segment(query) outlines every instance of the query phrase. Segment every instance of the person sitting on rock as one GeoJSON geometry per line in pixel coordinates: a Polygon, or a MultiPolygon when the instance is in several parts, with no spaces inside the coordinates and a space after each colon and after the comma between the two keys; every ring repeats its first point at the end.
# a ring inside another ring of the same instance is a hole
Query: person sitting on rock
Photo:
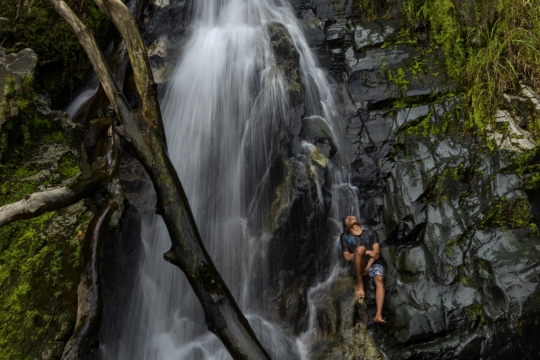
{"type": "Polygon", "coordinates": [[[377,233],[375,231],[363,230],[355,216],[349,215],[343,218],[344,233],[340,235],[341,250],[346,261],[349,262],[352,273],[356,276],[357,284],[356,295],[363,299],[365,296],[363,277],[369,275],[371,280],[375,283],[375,291],[376,313],[374,321],[378,323],[385,324],[386,322],[382,316],[382,310],[385,298],[384,277],[385,274],[383,265],[380,259],[380,245],[377,233]]]}

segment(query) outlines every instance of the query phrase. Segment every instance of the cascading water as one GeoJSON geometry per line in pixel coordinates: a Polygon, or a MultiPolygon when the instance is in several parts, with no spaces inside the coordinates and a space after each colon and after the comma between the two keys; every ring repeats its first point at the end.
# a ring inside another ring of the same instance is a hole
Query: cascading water
{"type": "MultiPolygon", "coordinates": [[[[337,115],[335,103],[323,71],[318,68],[289,4],[281,0],[201,0],[194,2],[192,30],[162,104],[170,155],[182,181],[204,242],[217,267],[261,341],[274,359],[304,358],[306,337],[299,340],[285,334],[251,306],[254,299],[268,286],[264,258],[268,238],[267,213],[272,201],[269,176],[273,155],[278,151],[280,144],[279,132],[287,125],[291,102],[284,75],[277,65],[268,32],[269,25],[281,23],[288,31],[300,56],[300,74],[305,101],[305,116],[319,116],[333,129],[332,122],[337,115]]],[[[230,359],[229,355],[216,337],[206,330],[202,309],[180,270],[164,261],[162,255],[171,246],[168,234],[160,217],[148,219],[150,228],[144,236],[144,253],[130,301],[125,305],[114,334],[102,337],[99,357],[104,359],[230,359]]],[[[337,197],[350,191],[341,191],[339,185],[333,185],[337,197]]],[[[338,209],[331,214],[342,214],[338,209]]]]}

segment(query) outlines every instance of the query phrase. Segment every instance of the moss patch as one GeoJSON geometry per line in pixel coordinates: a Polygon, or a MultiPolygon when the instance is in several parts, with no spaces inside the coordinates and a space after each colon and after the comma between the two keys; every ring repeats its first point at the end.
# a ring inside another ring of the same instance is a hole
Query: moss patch
{"type": "Polygon", "coordinates": [[[484,219],[480,224],[480,228],[487,228],[496,226],[508,228],[517,228],[529,226],[531,219],[531,210],[529,202],[526,198],[510,199],[501,198],[501,199],[493,204],[486,210],[484,219]]]}
{"type": "Polygon", "coordinates": [[[77,157],[71,152],[66,152],[60,159],[58,162],[58,170],[61,176],[70,178],[81,171],[79,166],[77,157]]]}
{"type": "MultiPolygon", "coordinates": [[[[40,358],[42,351],[48,349],[58,357],[74,325],[76,313],[78,276],[81,270],[81,249],[83,237],[77,230],[86,228],[91,215],[81,203],[57,212],[49,212],[37,218],[13,223],[0,228],[0,359],[27,359],[40,358]]],[[[3,166],[3,171],[0,177],[0,206],[20,200],[25,195],[36,191],[39,182],[16,179],[32,174],[36,169],[23,168],[19,169],[3,166]]]]}

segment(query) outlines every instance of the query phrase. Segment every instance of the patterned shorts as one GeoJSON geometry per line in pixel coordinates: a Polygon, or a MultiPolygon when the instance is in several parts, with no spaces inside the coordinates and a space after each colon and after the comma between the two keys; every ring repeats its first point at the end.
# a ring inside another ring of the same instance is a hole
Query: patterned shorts
{"type": "Polygon", "coordinates": [[[384,276],[385,274],[384,268],[381,264],[377,263],[375,263],[370,267],[369,272],[370,279],[373,280],[376,276],[380,275],[384,276]]]}
{"type": "MultiPolygon", "coordinates": [[[[371,281],[373,281],[376,276],[379,275],[385,276],[385,274],[384,267],[379,263],[375,263],[370,267],[369,272],[369,276],[371,281]]],[[[350,263],[349,261],[350,269],[351,271],[354,276],[356,276],[356,272],[354,268],[354,264],[352,260],[350,263]]]]}

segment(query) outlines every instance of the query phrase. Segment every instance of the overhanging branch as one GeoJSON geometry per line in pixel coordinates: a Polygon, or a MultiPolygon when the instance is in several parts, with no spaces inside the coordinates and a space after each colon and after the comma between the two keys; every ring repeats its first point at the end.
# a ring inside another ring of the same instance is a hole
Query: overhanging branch
{"type": "MultiPolygon", "coordinates": [[[[140,99],[140,113],[147,125],[153,127],[158,133],[165,145],[165,137],[161,119],[160,108],[158,102],[156,89],[150,64],[144,44],[135,21],[126,5],[121,0],[93,0],[96,4],[106,15],[112,21],[124,40],[135,78],[135,83],[140,99]]],[[[138,124],[143,128],[144,124],[138,124]]]]}

